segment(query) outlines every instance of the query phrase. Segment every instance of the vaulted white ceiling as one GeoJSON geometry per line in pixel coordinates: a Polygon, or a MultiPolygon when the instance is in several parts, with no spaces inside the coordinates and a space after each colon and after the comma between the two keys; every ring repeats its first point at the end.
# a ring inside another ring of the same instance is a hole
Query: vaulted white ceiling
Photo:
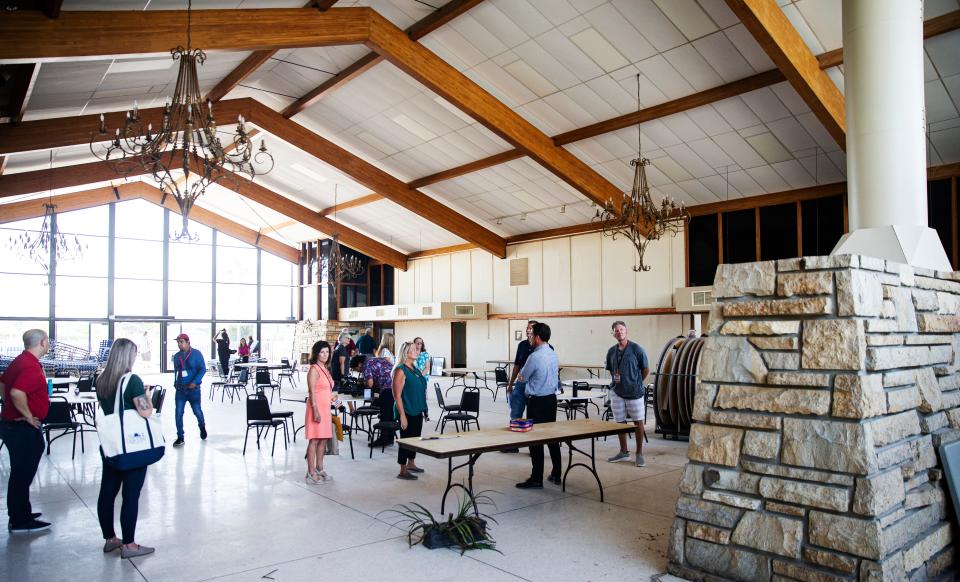
{"type": "MultiPolygon", "coordinates": [[[[420,41],[549,136],[636,111],[639,78],[639,106],[646,108],[775,68],[723,0],[486,0],[420,41]]],[[[844,180],[846,157],[791,86],[786,82],[642,124],[642,153],[653,161],[647,172],[654,193],[694,205],[844,180]]],[[[383,62],[328,94],[292,119],[406,182],[511,149],[509,144],[391,64],[383,62]]],[[[534,161],[523,158],[421,188],[424,192],[503,236],[586,223],[594,214],[589,201],[534,161]]],[[[167,56],[43,64],[25,119],[66,116],[129,108],[136,99],[141,107],[156,106],[171,92],[177,69],[167,56]]],[[[278,111],[369,52],[364,46],[280,50],[225,98],[250,96],[278,111]]],[[[960,162],[960,30],[925,40],[925,73],[930,165],[960,162]]],[[[256,181],[317,211],[337,202],[369,194],[369,190],[319,160],[267,134],[266,139],[278,162],[276,170],[256,181]]],[[[462,239],[385,200],[338,213],[337,220],[405,252],[462,243],[462,239]]],[[[629,161],[637,156],[637,128],[630,127],[564,146],[622,190],[630,189],[633,173],[629,161]]],[[[840,4],[837,0],[777,0],[815,55],[842,45],[840,4]]],[[[370,6],[404,29],[445,3],[441,0],[341,0],[336,6],[370,6]]],[[[254,229],[284,222],[283,217],[259,205],[242,206],[233,192],[220,191],[201,200],[200,205],[227,213],[254,229]]],[[[65,0],[62,10],[183,9],[178,0],[65,0]]],[[[247,56],[248,52],[210,52],[200,74],[201,85],[208,91],[247,56]]],[[[302,7],[303,0],[205,1],[198,8],[302,7]]],[[[7,173],[47,167],[46,152],[11,155],[7,173]]],[[[926,19],[960,9],[958,0],[926,0],[926,19]]],[[[85,161],[82,147],[57,151],[55,164],[85,161]]],[[[316,237],[314,230],[300,226],[280,231],[292,241],[316,237]]],[[[842,66],[827,73],[843,89],[842,66]]]]}

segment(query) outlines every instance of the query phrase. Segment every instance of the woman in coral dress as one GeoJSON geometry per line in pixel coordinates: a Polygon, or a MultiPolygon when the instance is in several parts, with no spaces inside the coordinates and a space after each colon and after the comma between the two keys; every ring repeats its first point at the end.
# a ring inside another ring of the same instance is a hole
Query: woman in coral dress
{"type": "Polygon", "coordinates": [[[333,380],[328,367],[331,353],[330,346],[326,341],[318,341],[313,346],[311,351],[310,366],[307,378],[308,392],[305,421],[305,434],[309,442],[307,450],[307,465],[308,471],[305,477],[306,482],[310,484],[318,484],[332,479],[324,470],[324,441],[332,437],[331,403],[333,399],[333,380]]]}

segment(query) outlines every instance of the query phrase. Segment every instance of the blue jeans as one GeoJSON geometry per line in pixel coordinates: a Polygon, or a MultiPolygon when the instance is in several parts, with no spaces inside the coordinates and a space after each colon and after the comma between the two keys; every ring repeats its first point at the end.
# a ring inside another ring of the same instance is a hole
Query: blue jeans
{"type": "Polygon", "coordinates": [[[516,381],[514,385],[509,401],[510,407],[510,420],[524,417],[524,413],[526,406],[525,382],[521,381],[516,381]]]}
{"type": "Polygon", "coordinates": [[[189,402],[193,412],[198,421],[198,425],[202,428],[206,425],[201,407],[201,390],[199,385],[195,389],[177,388],[175,399],[176,407],[175,416],[177,435],[179,439],[183,439],[184,435],[183,426],[183,417],[186,403],[189,402]]]}

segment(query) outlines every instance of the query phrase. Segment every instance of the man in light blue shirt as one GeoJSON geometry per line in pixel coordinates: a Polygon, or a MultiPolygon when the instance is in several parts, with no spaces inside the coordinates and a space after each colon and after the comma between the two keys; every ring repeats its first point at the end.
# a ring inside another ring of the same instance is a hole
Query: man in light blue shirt
{"type": "MultiPolygon", "coordinates": [[[[544,323],[536,323],[533,327],[533,335],[530,341],[534,349],[528,358],[520,373],[526,382],[525,391],[527,399],[527,417],[535,423],[555,422],[557,409],[557,393],[559,374],[559,361],[555,351],[547,343],[552,335],[548,325],[544,323]]],[[[530,452],[533,468],[529,479],[516,485],[517,489],[539,489],[543,488],[544,453],[542,444],[530,447],[530,452]]],[[[559,443],[548,444],[552,463],[552,470],[548,480],[556,484],[561,484],[561,455],[559,443]]]]}

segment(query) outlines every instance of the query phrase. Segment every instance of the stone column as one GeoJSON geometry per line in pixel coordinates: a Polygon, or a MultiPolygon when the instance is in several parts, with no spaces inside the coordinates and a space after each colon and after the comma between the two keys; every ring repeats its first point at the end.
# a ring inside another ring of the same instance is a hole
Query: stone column
{"type": "Polygon", "coordinates": [[[925,118],[924,101],[922,0],[843,0],[843,41],[849,226],[851,232],[839,242],[833,254],[859,253],[935,269],[950,270],[949,262],[935,231],[927,227],[925,118]]]}
{"type": "Polygon", "coordinates": [[[714,286],[716,302],[710,318],[710,334],[703,350],[686,466],[670,541],[669,571],[684,578],[710,582],[724,580],[888,581],[948,579],[957,568],[937,446],[960,438],[960,274],[920,269],[869,257],[844,255],[719,266],[714,286]]]}

